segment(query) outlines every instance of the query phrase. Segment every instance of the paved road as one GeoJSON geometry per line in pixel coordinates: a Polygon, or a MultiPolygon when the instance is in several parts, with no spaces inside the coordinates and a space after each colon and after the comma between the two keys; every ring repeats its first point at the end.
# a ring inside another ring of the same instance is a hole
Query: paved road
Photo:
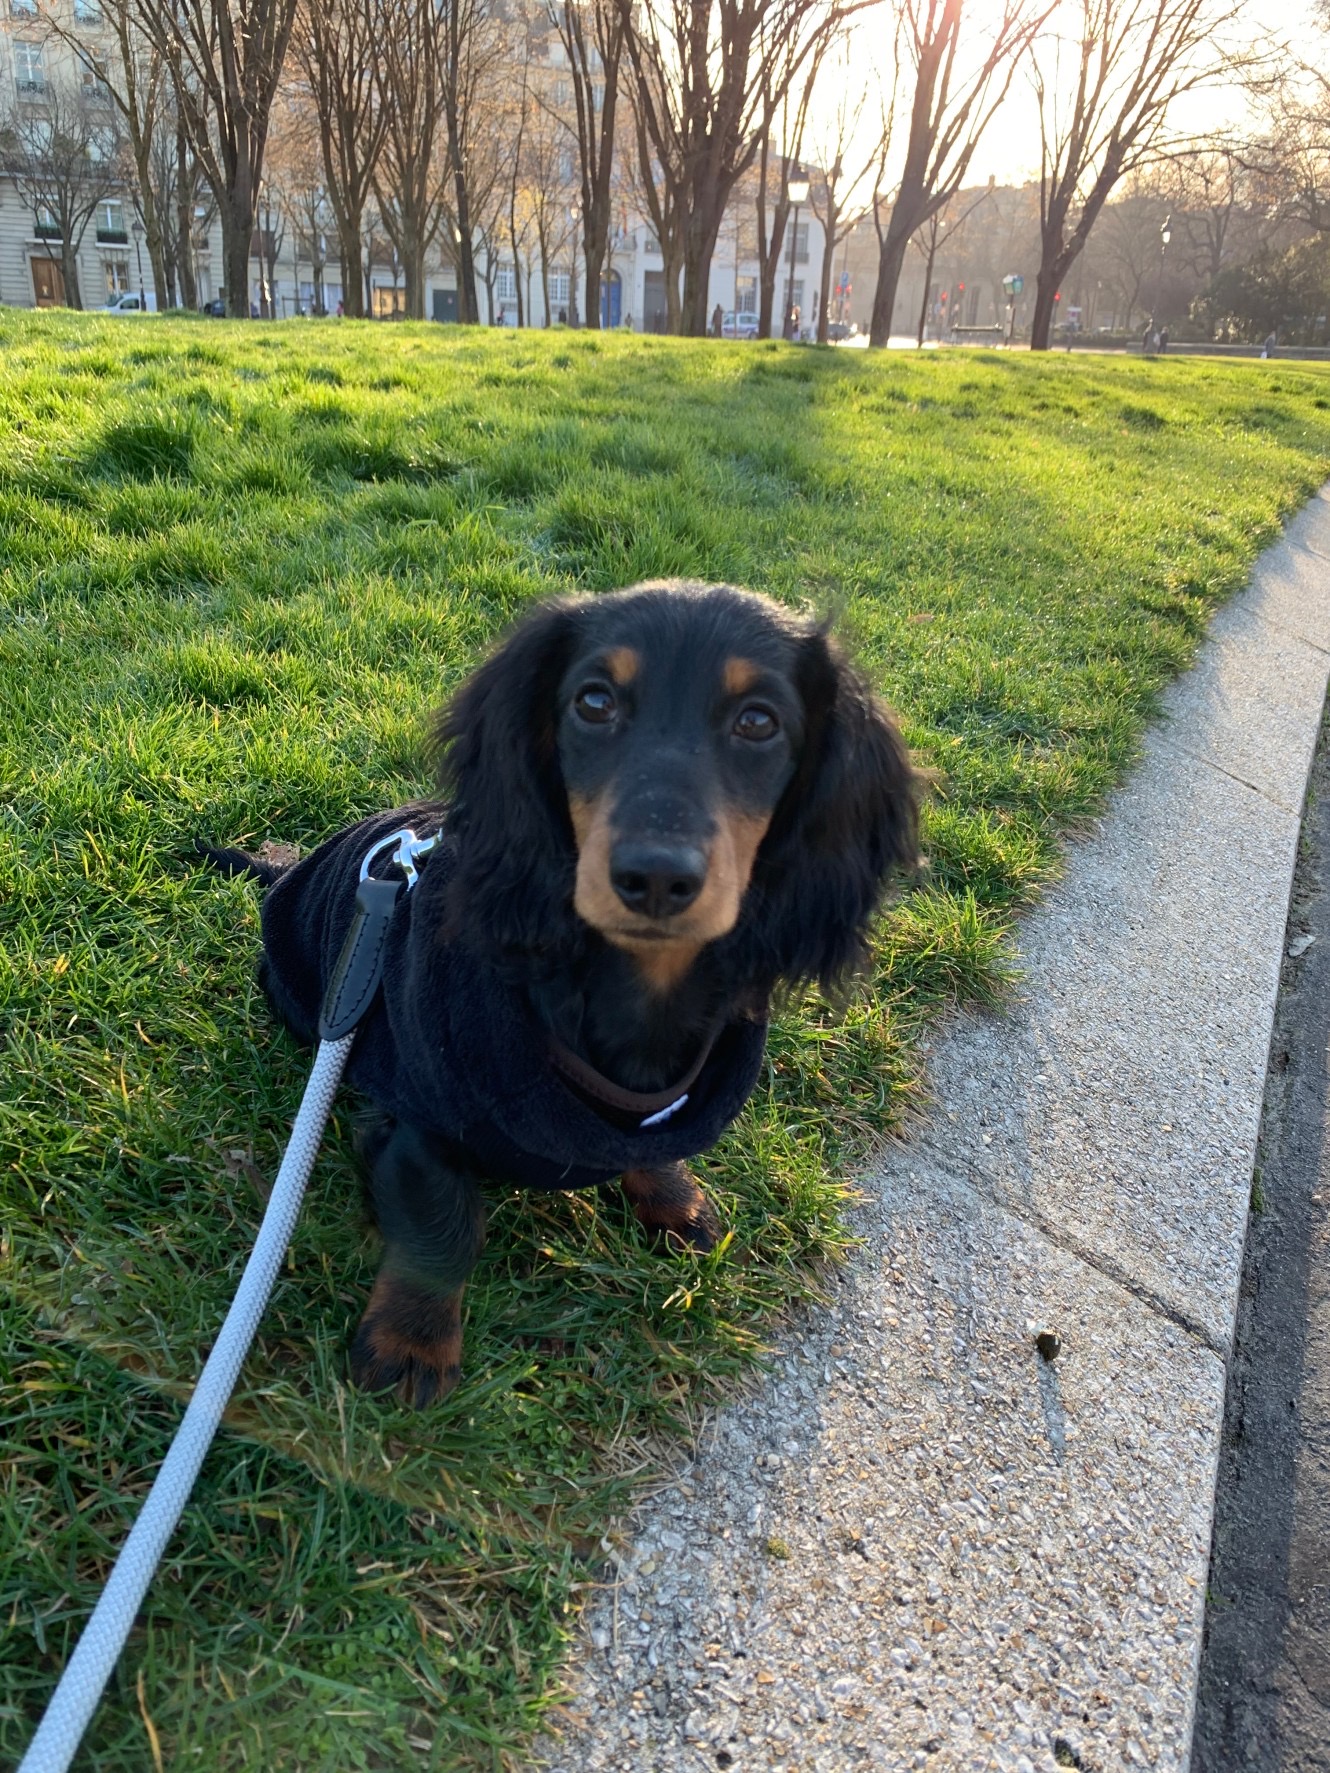
{"type": "Polygon", "coordinates": [[[1272,1045],[1263,1130],[1239,1310],[1237,1345],[1230,1369],[1192,1773],[1309,1773],[1330,1768],[1330,790],[1330,733],[1324,730],[1312,781],[1272,1045]]]}

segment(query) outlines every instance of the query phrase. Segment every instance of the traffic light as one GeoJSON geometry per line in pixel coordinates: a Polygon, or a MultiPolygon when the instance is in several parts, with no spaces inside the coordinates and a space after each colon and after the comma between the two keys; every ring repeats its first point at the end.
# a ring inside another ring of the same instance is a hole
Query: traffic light
{"type": "Polygon", "coordinates": [[[965,290],[965,285],[963,281],[958,284],[958,294],[963,295],[965,290]]]}

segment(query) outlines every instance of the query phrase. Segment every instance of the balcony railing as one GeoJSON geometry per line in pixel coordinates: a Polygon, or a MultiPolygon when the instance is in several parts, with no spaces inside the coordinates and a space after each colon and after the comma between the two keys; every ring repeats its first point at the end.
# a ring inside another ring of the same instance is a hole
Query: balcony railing
{"type": "Polygon", "coordinates": [[[50,222],[42,222],[38,221],[34,228],[34,238],[41,240],[62,240],[62,231],[58,223],[50,222]]]}
{"type": "Polygon", "coordinates": [[[98,227],[95,234],[96,241],[100,244],[117,244],[124,245],[128,243],[128,232],[123,228],[110,228],[98,227]]]}
{"type": "Polygon", "coordinates": [[[46,84],[44,76],[25,76],[21,75],[16,77],[16,85],[18,93],[22,96],[39,96],[45,92],[46,84]]]}

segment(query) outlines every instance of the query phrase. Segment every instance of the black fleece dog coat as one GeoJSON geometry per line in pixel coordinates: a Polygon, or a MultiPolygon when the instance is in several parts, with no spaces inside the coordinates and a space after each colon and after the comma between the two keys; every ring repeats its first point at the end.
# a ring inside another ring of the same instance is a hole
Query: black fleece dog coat
{"type": "MultiPolygon", "coordinates": [[[[402,890],[388,935],[382,989],[359,1026],[346,1071],[348,1081],[394,1117],[453,1142],[479,1171],[499,1181],[526,1187],[572,1189],[601,1185],[629,1170],[656,1168],[707,1151],[740,1112],[760,1074],[766,1040],[766,1022],[737,1020],[724,1025],[677,1106],[641,1118],[597,1105],[556,1070],[550,1036],[523,995],[485,956],[444,939],[444,890],[455,859],[446,837],[427,859],[413,891],[402,890]]],[[[313,1043],[323,994],[351,922],[361,862],[373,845],[405,825],[424,837],[442,828],[446,807],[419,805],[370,818],[333,837],[270,884],[263,901],[264,984],[275,1008],[297,1037],[313,1043]]]]}

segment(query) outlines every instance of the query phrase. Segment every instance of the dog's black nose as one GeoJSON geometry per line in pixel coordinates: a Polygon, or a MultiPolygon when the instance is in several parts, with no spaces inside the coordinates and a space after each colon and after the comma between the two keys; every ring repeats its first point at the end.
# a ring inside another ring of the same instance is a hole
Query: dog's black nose
{"type": "Polygon", "coordinates": [[[656,919],[665,919],[683,912],[695,901],[703,886],[706,869],[706,858],[696,848],[654,843],[621,843],[615,846],[611,859],[611,881],[618,898],[631,911],[656,919]]]}

